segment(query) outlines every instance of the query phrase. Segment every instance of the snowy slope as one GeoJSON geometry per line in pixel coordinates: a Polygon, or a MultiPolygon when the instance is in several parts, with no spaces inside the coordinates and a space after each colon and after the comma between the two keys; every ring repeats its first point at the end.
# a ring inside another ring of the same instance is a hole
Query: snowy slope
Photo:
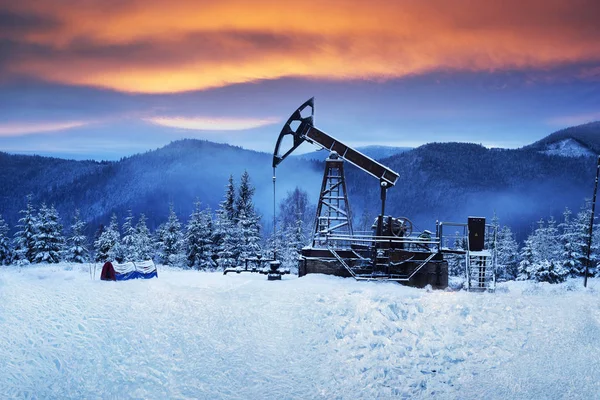
{"type": "Polygon", "coordinates": [[[428,398],[435,394],[438,398],[595,398],[600,390],[600,300],[596,280],[587,291],[577,281],[560,286],[510,282],[495,294],[476,294],[421,290],[383,283],[359,283],[354,280],[315,275],[299,278],[286,276],[282,282],[268,282],[263,275],[226,275],[159,269],[159,280],[112,282],[91,281],[86,269],[70,271],[57,267],[33,267],[29,269],[0,268],[0,398],[140,398],[151,399],[210,398],[243,399],[428,398]]]}
{"type": "Polygon", "coordinates": [[[591,150],[572,138],[568,138],[560,141],[556,142],[546,145],[546,149],[540,152],[550,155],[557,155],[565,157],[584,157],[593,156],[594,154],[591,150]]]}

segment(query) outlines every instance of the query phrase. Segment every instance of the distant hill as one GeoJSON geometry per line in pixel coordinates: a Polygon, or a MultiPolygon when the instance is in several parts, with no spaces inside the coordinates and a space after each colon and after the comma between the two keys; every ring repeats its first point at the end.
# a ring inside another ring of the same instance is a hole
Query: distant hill
{"type": "MultiPolygon", "coordinates": [[[[130,208],[135,214],[146,213],[151,230],[166,219],[169,202],[173,202],[180,217],[187,219],[196,198],[215,210],[221,200],[230,174],[238,181],[244,170],[248,170],[252,182],[256,187],[255,198],[261,212],[268,214],[272,207],[272,180],[271,155],[207,141],[187,139],[174,142],[160,149],[136,155],[114,162],[70,161],[44,157],[0,154],[0,185],[1,193],[0,212],[12,228],[18,222],[18,210],[23,208],[27,193],[33,193],[35,203],[45,202],[56,205],[63,218],[63,224],[68,226],[73,209],[80,208],[83,217],[94,231],[101,223],[107,223],[113,211],[121,218],[130,208]]],[[[282,196],[305,179],[316,181],[321,179],[321,172],[313,171],[312,162],[290,159],[277,170],[289,178],[277,181],[277,192],[282,196]]]]}
{"type": "MultiPolygon", "coordinates": [[[[166,220],[169,202],[173,202],[177,213],[183,221],[187,220],[196,198],[215,210],[221,200],[230,173],[238,180],[243,171],[247,169],[256,188],[255,198],[257,209],[263,216],[264,229],[269,230],[273,206],[271,154],[252,151],[238,147],[198,140],[187,139],[174,142],[162,148],[112,162],[72,161],[46,157],[0,154],[0,211],[13,230],[19,218],[18,211],[24,207],[26,194],[33,193],[36,205],[44,201],[57,206],[64,225],[68,226],[75,208],[80,208],[84,219],[88,222],[88,234],[92,234],[102,224],[107,224],[113,211],[121,220],[130,208],[135,214],[146,213],[151,230],[166,220]]],[[[518,230],[521,240],[536,221],[552,215],[559,220],[565,205],[577,211],[584,198],[592,195],[595,160],[592,156],[571,158],[540,153],[539,149],[532,146],[517,150],[488,149],[478,145],[461,143],[432,143],[415,149],[397,153],[380,161],[401,174],[398,184],[388,192],[387,214],[411,218],[419,229],[435,229],[435,220],[464,222],[469,214],[491,218],[495,211],[502,222],[518,230]]],[[[282,199],[288,190],[298,186],[308,191],[312,203],[317,201],[323,173],[323,163],[290,156],[277,169],[277,197],[282,199]]],[[[348,189],[356,227],[368,225],[378,213],[380,205],[378,182],[369,175],[349,165],[347,169],[348,189]]]]}
{"type": "MultiPolygon", "coordinates": [[[[371,158],[376,159],[381,159],[385,158],[411,150],[413,149],[409,147],[401,147],[385,146],[374,145],[370,146],[357,147],[356,149],[371,158]]],[[[317,151],[311,152],[294,156],[300,159],[311,160],[317,160],[321,161],[326,159],[330,153],[325,150],[319,150],[317,151]]]]}
{"type": "MultiPolygon", "coordinates": [[[[585,197],[591,197],[596,160],[590,157],[571,158],[545,155],[534,149],[488,149],[479,145],[464,143],[432,143],[381,161],[400,174],[399,182],[388,191],[388,214],[409,217],[421,229],[435,229],[435,220],[465,222],[468,216],[484,216],[490,219],[495,212],[500,218],[501,224],[509,224],[518,232],[521,239],[527,234],[535,221],[552,215],[559,220],[566,205],[577,212],[585,197]]],[[[354,200],[355,215],[367,209],[369,214],[376,215],[380,204],[378,185],[373,178],[354,168],[348,168],[349,191],[354,200]]]]}
{"type": "Polygon", "coordinates": [[[558,155],[574,157],[596,155],[600,154],[600,121],[589,123],[568,128],[557,131],[538,141],[526,147],[554,155],[558,155]]]}

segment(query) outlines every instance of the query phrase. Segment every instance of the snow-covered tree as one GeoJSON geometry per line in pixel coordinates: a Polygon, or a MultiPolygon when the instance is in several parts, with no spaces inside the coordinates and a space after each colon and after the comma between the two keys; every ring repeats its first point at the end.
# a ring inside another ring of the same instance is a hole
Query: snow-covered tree
{"type": "Polygon", "coordinates": [[[282,247],[285,242],[284,236],[284,232],[282,231],[281,226],[278,226],[276,234],[271,233],[266,240],[265,251],[265,256],[271,258],[275,258],[280,260],[284,251],[283,247],[282,247]]]}
{"type": "Polygon", "coordinates": [[[283,267],[296,271],[298,267],[298,257],[301,251],[302,247],[304,247],[306,240],[303,229],[304,224],[300,213],[298,213],[295,225],[288,226],[284,234],[282,249],[281,259],[283,267]]]}
{"type": "Polygon", "coordinates": [[[558,232],[556,228],[554,219],[551,217],[546,225],[542,219],[538,223],[538,227],[527,239],[521,253],[522,259],[519,270],[519,279],[532,279],[554,283],[564,281],[570,272],[563,265],[560,259],[561,247],[558,232]]]}
{"type": "Polygon", "coordinates": [[[540,282],[559,283],[565,281],[569,274],[568,270],[562,266],[559,262],[555,261],[543,260],[534,265],[534,267],[531,271],[532,278],[540,282]]]}
{"type": "Polygon", "coordinates": [[[240,185],[236,202],[235,215],[233,221],[239,231],[241,238],[238,251],[238,256],[237,263],[242,264],[247,257],[252,257],[261,252],[260,217],[256,212],[253,201],[253,197],[255,189],[251,184],[248,172],[244,171],[240,181],[240,185]]]}
{"type": "Polygon", "coordinates": [[[212,238],[213,245],[215,252],[213,259],[216,263],[219,269],[224,269],[235,266],[237,262],[239,251],[239,233],[237,230],[237,225],[234,221],[235,215],[235,189],[233,181],[233,176],[230,176],[228,184],[226,188],[224,200],[220,202],[219,207],[216,212],[216,218],[213,231],[212,238]],[[235,244],[235,248],[230,247],[235,244]]]}
{"type": "Polygon", "coordinates": [[[535,262],[534,257],[532,241],[532,235],[530,235],[525,241],[520,253],[520,257],[521,261],[519,263],[519,270],[517,278],[519,280],[527,280],[532,279],[532,269],[535,262]]]}
{"type": "Polygon", "coordinates": [[[142,213],[140,216],[135,228],[134,243],[134,256],[136,261],[143,261],[152,259],[155,252],[152,244],[152,240],[150,232],[146,224],[146,219],[145,214],[142,213]]]}
{"type": "MultiPolygon", "coordinates": [[[[287,230],[291,226],[295,226],[300,218],[303,224],[302,228],[304,232],[311,232],[313,227],[315,214],[315,207],[309,203],[308,197],[308,193],[297,187],[293,190],[288,192],[285,198],[279,203],[278,222],[282,227],[283,230],[287,230]]],[[[358,224],[365,228],[360,230],[370,230],[374,218],[364,211],[358,224]]]]}
{"type": "Polygon", "coordinates": [[[592,272],[597,276],[600,276],[600,268],[598,268],[598,264],[600,260],[600,228],[599,224],[594,224],[592,241],[591,256],[591,261],[594,268],[592,272]]]}
{"type": "Polygon", "coordinates": [[[14,241],[15,246],[14,257],[18,264],[27,264],[35,261],[34,235],[37,233],[37,219],[35,215],[35,210],[32,204],[32,196],[30,193],[26,198],[26,208],[18,212],[23,216],[19,219],[19,223],[17,226],[18,230],[15,234],[14,241]]]}
{"type": "Polygon", "coordinates": [[[169,217],[160,234],[160,246],[162,253],[162,262],[166,265],[181,267],[185,265],[185,255],[184,250],[183,235],[181,231],[181,224],[174,210],[173,204],[170,204],[169,209],[169,217]]]}
{"type": "MultiPolygon", "coordinates": [[[[233,222],[235,215],[235,187],[233,183],[233,175],[229,175],[229,181],[225,190],[225,198],[219,203],[219,207],[216,212],[216,218],[212,235],[212,240],[215,250],[215,254],[213,255],[213,259],[218,265],[218,253],[222,252],[224,244],[225,233],[230,229],[234,222],[233,222]]],[[[220,264],[218,268],[222,268],[220,264]]]]}
{"type": "Polygon", "coordinates": [[[210,209],[201,210],[201,204],[199,200],[194,203],[195,208],[189,219],[186,229],[185,237],[187,253],[187,263],[189,267],[201,270],[205,270],[214,268],[215,264],[213,260],[213,243],[212,238],[213,234],[212,219],[212,214],[210,209]]]}
{"type": "Polygon", "coordinates": [[[238,215],[238,222],[235,224],[240,236],[239,247],[238,264],[242,265],[246,258],[253,257],[261,253],[261,238],[259,230],[260,227],[259,222],[259,217],[255,214],[248,216],[245,210],[241,209],[238,215]]]}
{"type": "Polygon", "coordinates": [[[9,228],[7,224],[0,214],[0,265],[9,265],[12,260],[12,253],[10,245],[10,240],[8,235],[9,233],[9,228]]]}
{"type": "Polygon", "coordinates": [[[563,220],[559,225],[559,239],[561,246],[561,263],[563,267],[567,269],[572,276],[578,276],[581,270],[580,262],[582,258],[580,246],[577,246],[577,236],[571,210],[567,207],[563,213],[563,220]]]}
{"type": "Polygon", "coordinates": [[[238,264],[240,258],[240,249],[244,239],[239,224],[231,223],[227,229],[223,232],[221,244],[217,248],[217,263],[219,268],[224,270],[225,269],[235,267],[242,264],[238,264]]]}
{"type": "Polygon", "coordinates": [[[547,225],[545,233],[547,242],[547,255],[546,259],[550,261],[560,261],[562,255],[562,251],[559,232],[556,225],[556,221],[553,216],[550,216],[547,225]]]}
{"type": "Polygon", "coordinates": [[[236,214],[235,205],[236,201],[235,192],[235,187],[233,177],[233,175],[230,175],[226,189],[225,198],[220,207],[225,211],[227,218],[232,222],[235,218],[236,214]]]}
{"type": "MultiPolygon", "coordinates": [[[[276,236],[271,235],[270,239],[267,241],[268,253],[273,254],[274,246],[277,243],[278,251],[277,257],[282,261],[282,265],[287,268],[294,269],[297,267],[297,260],[298,254],[302,248],[307,244],[309,235],[313,228],[315,208],[308,202],[308,194],[303,190],[297,187],[293,190],[288,192],[285,198],[281,200],[277,217],[278,224],[278,232],[276,236]]],[[[363,214],[363,222],[370,227],[372,220],[365,211],[363,214]]]]}
{"type": "Polygon", "coordinates": [[[84,235],[85,223],[81,220],[79,209],[76,209],[71,227],[71,232],[68,240],[68,244],[66,254],[66,259],[71,262],[78,263],[84,263],[88,261],[87,237],[84,235]]]}
{"type": "Polygon", "coordinates": [[[545,260],[552,261],[558,261],[560,258],[560,244],[558,232],[555,225],[555,221],[551,216],[547,224],[541,218],[538,222],[538,227],[531,236],[531,244],[534,264],[545,260]]]}
{"type": "Polygon", "coordinates": [[[120,237],[119,226],[116,214],[113,213],[109,226],[104,229],[94,244],[96,255],[95,259],[99,262],[114,261],[118,261],[119,253],[119,247],[120,237]]]}
{"type": "MultiPolygon", "coordinates": [[[[576,276],[583,276],[585,271],[585,267],[587,264],[587,257],[589,244],[589,231],[591,220],[591,200],[587,198],[574,220],[573,227],[574,234],[573,237],[573,242],[574,251],[578,259],[574,273],[576,276]]],[[[589,274],[593,274],[594,270],[593,266],[590,266],[589,274]]]]}
{"type": "Polygon", "coordinates": [[[35,262],[39,263],[43,262],[48,263],[57,263],[61,261],[64,248],[64,239],[58,213],[54,206],[48,207],[43,202],[38,213],[38,226],[36,232],[33,237],[34,241],[35,262]]]}
{"type": "Polygon", "coordinates": [[[495,246],[497,246],[497,235],[500,230],[499,218],[495,212],[494,213],[490,223],[495,229],[486,229],[485,241],[484,248],[493,251],[495,246]],[[496,237],[494,237],[494,230],[496,233],[496,237]]]}
{"type": "Polygon", "coordinates": [[[124,221],[122,228],[122,235],[121,239],[120,248],[122,255],[123,261],[136,261],[136,233],[137,235],[136,229],[133,224],[134,217],[130,209],[127,216],[124,221]]]}
{"type": "Polygon", "coordinates": [[[516,279],[518,272],[518,256],[519,252],[518,245],[509,226],[505,226],[499,230],[496,241],[497,245],[496,251],[497,261],[497,275],[500,280],[509,280],[516,279]]]}
{"type": "MultiPolygon", "coordinates": [[[[464,254],[452,254],[448,256],[448,267],[450,276],[460,276],[464,277],[466,272],[465,267],[466,259],[464,254]]],[[[452,249],[457,250],[466,250],[467,246],[467,239],[456,230],[454,240],[452,245],[452,249]]]]}

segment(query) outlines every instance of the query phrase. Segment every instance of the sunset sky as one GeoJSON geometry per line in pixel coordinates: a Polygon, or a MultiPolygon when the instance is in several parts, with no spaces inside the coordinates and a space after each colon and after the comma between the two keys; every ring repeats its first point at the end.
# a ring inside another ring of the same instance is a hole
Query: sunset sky
{"type": "Polygon", "coordinates": [[[78,158],[112,159],[159,147],[183,137],[201,138],[271,152],[283,122],[307,97],[316,96],[316,126],[352,145],[416,146],[433,141],[471,141],[489,146],[520,147],[561,128],[600,119],[600,2],[596,0],[344,0],[325,1],[159,0],[0,0],[0,151],[78,158]]]}

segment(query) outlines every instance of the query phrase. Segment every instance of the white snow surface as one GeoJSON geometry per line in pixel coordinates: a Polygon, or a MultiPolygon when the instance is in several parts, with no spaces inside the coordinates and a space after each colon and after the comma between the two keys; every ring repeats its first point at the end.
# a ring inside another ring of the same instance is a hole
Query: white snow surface
{"type": "Polygon", "coordinates": [[[570,138],[562,140],[558,142],[552,143],[546,146],[546,150],[542,151],[544,153],[550,155],[556,155],[566,157],[574,157],[593,156],[594,154],[593,152],[576,141],[570,138]]]}
{"type": "Polygon", "coordinates": [[[0,267],[0,398],[87,398],[186,399],[191,398],[262,399],[459,398],[464,399],[597,398],[600,391],[600,297],[598,289],[600,281],[592,280],[586,290],[578,280],[559,285],[514,282],[500,284],[496,294],[438,291],[411,288],[392,283],[357,282],[353,280],[322,275],[284,276],[282,281],[267,281],[265,275],[205,273],[159,268],[159,279],[110,282],[91,280],[86,266],[0,267]]]}

